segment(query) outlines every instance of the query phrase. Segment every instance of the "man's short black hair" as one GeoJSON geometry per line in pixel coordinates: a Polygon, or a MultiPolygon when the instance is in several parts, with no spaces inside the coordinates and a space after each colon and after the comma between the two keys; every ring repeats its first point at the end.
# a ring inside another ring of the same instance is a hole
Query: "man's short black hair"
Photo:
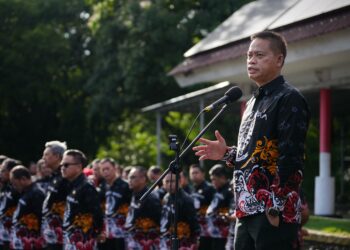
{"type": "Polygon", "coordinates": [[[2,166],[5,170],[10,171],[16,166],[21,164],[22,163],[18,160],[10,158],[7,158],[2,164],[2,166]]]}
{"type": "Polygon", "coordinates": [[[145,167],[141,166],[132,166],[131,170],[130,170],[131,172],[134,168],[140,175],[141,176],[147,179],[147,169],[145,167]]]}
{"type": "Polygon", "coordinates": [[[10,173],[12,177],[13,178],[18,180],[23,178],[27,179],[31,179],[31,175],[28,169],[25,167],[21,165],[17,165],[19,166],[16,166],[12,169],[10,173]]]}
{"type": "Polygon", "coordinates": [[[228,178],[228,174],[225,166],[221,164],[217,164],[215,165],[210,169],[209,173],[211,176],[222,177],[228,178]]]}
{"type": "Polygon", "coordinates": [[[152,166],[148,169],[149,174],[150,173],[154,173],[152,174],[158,175],[162,174],[163,171],[162,170],[159,166],[154,166],[156,165],[152,166]]]}
{"type": "Polygon", "coordinates": [[[119,166],[118,165],[114,159],[110,157],[108,157],[101,159],[99,162],[100,164],[108,162],[106,163],[110,163],[113,167],[119,166]]]}
{"type": "Polygon", "coordinates": [[[82,165],[83,168],[87,166],[88,165],[88,161],[85,155],[82,151],[75,149],[71,149],[66,151],[65,150],[64,155],[67,155],[71,156],[82,165]]]}
{"type": "Polygon", "coordinates": [[[189,167],[189,169],[196,168],[202,172],[203,173],[205,173],[205,171],[203,167],[201,165],[197,164],[191,164],[189,167]]]}

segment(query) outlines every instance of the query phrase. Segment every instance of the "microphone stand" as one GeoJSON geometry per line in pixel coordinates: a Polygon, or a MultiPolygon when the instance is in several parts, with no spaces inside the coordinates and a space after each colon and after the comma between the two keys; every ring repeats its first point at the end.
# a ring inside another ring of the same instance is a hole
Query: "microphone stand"
{"type": "Polygon", "coordinates": [[[178,243],[177,235],[177,231],[178,201],[177,202],[178,196],[179,174],[180,170],[179,165],[178,166],[180,160],[192,147],[202,136],[208,129],[211,125],[223,112],[227,106],[227,104],[225,104],[220,110],[211,120],[200,132],[194,139],[181,153],[182,154],[178,154],[178,150],[177,148],[176,158],[170,163],[168,167],[160,177],[152,185],[142,196],[139,200],[141,204],[148,196],[158,185],[170,171],[171,171],[176,174],[175,193],[175,201],[174,224],[174,233],[172,239],[173,239],[175,244],[173,244],[172,248],[173,250],[177,250],[179,246],[178,243]]]}

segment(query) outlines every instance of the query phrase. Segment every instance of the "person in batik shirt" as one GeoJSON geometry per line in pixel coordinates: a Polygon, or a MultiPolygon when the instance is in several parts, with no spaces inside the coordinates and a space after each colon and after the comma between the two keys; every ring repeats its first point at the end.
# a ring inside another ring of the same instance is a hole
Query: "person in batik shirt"
{"type": "Polygon", "coordinates": [[[66,199],[66,204],[64,213],[63,228],[63,233],[64,237],[63,246],[63,250],[78,250],[82,249],[87,250],[92,250],[97,248],[97,240],[102,237],[103,221],[103,213],[99,203],[99,199],[98,194],[95,188],[87,179],[83,173],[83,169],[88,163],[84,154],[78,150],[73,149],[65,151],[61,164],[62,177],[68,181],[69,185],[69,192],[66,199]]]}
{"type": "Polygon", "coordinates": [[[36,185],[45,195],[48,191],[48,188],[51,182],[52,169],[46,166],[44,161],[45,160],[41,159],[37,161],[37,174],[36,185]]]}
{"type": "MultiPolygon", "coordinates": [[[[156,166],[154,165],[149,168],[147,172],[147,176],[151,185],[158,180],[163,173],[162,169],[158,166],[156,166]]],[[[158,197],[161,201],[166,193],[165,188],[164,190],[162,181],[160,181],[154,191],[158,196],[158,197]]]]}
{"type": "MultiPolygon", "coordinates": [[[[177,189],[178,198],[177,202],[178,210],[177,235],[179,248],[185,250],[194,250],[198,249],[199,242],[200,226],[199,226],[195,208],[194,207],[194,202],[191,196],[181,188],[177,189]]],[[[163,201],[163,205],[161,219],[161,225],[160,230],[161,234],[160,249],[163,250],[172,249],[172,243],[171,239],[174,233],[174,225],[171,223],[174,222],[175,204],[175,194],[176,190],[175,187],[176,175],[170,172],[164,177],[163,182],[164,187],[167,193],[164,197],[163,201]]]]}
{"type": "Polygon", "coordinates": [[[283,36],[275,32],[269,31],[264,31],[251,36],[251,41],[247,54],[247,70],[249,78],[255,82],[258,88],[247,104],[243,114],[239,131],[237,146],[228,147],[225,140],[219,132],[215,131],[216,140],[212,141],[202,138],[198,141],[204,144],[193,148],[200,160],[225,160],[228,165],[234,167],[234,185],[236,212],[237,221],[235,239],[235,250],[250,249],[288,250],[293,249],[293,243],[297,239],[298,225],[301,219],[301,203],[299,193],[300,185],[303,177],[305,142],[310,116],[309,108],[302,94],[285,80],[281,73],[287,53],[287,45],[283,36]]]}
{"type": "Polygon", "coordinates": [[[127,182],[122,179],[116,167],[117,163],[111,158],[105,158],[100,161],[100,169],[102,177],[106,180],[106,187],[105,198],[106,202],[105,209],[105,230],[106,242],[100,248],[106,250],[125,249],[125,241],[126,233],[124,227],[126,217],[128,210],[129,205],[131,198],[131,191],[127,182]]]}
{"type": "Polygon", "coordinates": [[[157,195],[153,191],[142,203],[138,202],[142,195],[148,190],[147,185],[147,171],[144,167],[138,166],[132,168],[128,176],[129,182],[129,186],[132,191],[132,197],[127,216],[125,225],[125,229],[128,231],[126,241],[126,250],[155,250],[159,248],[159,237],[160,235],[159,230],[161,211],[161,204],[157,195]]]}
{"type": "Polygon", "coordinates": [[[45,148],[43,154],[44,165],[52,170],[52,173],[47,187],[47,191],[42,210],[42,220],[41,231],[47,245],[47,250],[62,250],[63,239],[62,226],[63,217],[65,206],[65,202],[68,191],[68,182],[62,178],[60,162],[62,161],[63,154],[66,149],[66,142],[50,141],[45,144],[45,148]]]}
{"type": "Polygon", "coordinates": [[[43,237],[42,237],[40,228],[42,216],[42,205],[45,197],[44,193],[40,190],[36,184],[32,182],[29,170],[23,166],[17,166],[10,171],[10,179],[13,186],[21,195],[16,209],[13,215],[12,222],[11,239],[10,248],[18,250],[29,250],[33,249],[38,250],[43,248],[45,244],[43,237]]]}
{"type": "Polygon", "coordinates": [[[206,214],[207,209],[213,198],[215,191],[214,187],[210,183],[205,180],[205,172],[203,168],[198,164],[191,164],[190,167],[190,179],[193,185],[193,192],[191,195],[194,201],[194,206],[197,212],[198,221],[201,228],[200,235],[200,242],[199,249],[201,250],[210,249],[211,243],[211,238],[208,230],[206,214]]]}
{"type": "Polygon", "coordinates": [[[9,249],[10,237],[12,225],[12,217],[17,205],[20,195],[13,187],[10,182],[10,171],[16,166],[20,164],[20,162],[14,159],[8,158],[2,162],[0,173],[0,177],[2,186],[0,194],[0,240],[2,244],[1,248],[5,250],[9,249]]]}
{"type": "Polygon", "coordinates": [[[229,219],[229,213],[230,205],[232,201],[233,195],[229,180],[227,177],[228,173],[224,166],[220,164],[216,164],[211,168],[209,172],[211,181],[216,191],[210,204],[206,212],[207,221],[208,225],[208,231],[211,238],[211,244],[210,249],[224,250],[229,231],[230,220],[229,219]]]}

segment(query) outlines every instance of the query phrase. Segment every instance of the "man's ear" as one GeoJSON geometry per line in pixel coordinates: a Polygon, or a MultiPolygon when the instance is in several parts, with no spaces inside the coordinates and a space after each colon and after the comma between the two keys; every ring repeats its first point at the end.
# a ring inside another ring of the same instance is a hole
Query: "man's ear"
{"type": "Polygon", "coordinates": [[[55,157],[57,161],[61,162],[63,157],[62,157],[58,154],[54,154],[54,158],[55,157]]]}
{"type": "Polygon", "coordinates": [[[278,58],[277,56],[277,63],[279,67],[282,67],[284,63],[284,56],[282,54],[279,54],[278,58]]]}

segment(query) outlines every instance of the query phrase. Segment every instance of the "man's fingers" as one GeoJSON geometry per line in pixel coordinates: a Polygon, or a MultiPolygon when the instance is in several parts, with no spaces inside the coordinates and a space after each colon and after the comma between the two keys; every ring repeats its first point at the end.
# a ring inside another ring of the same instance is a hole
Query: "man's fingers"
{"type": "Polygon", "coordinates": [[[215,135],[218,141],[220,142],[224,142],[226,144],[225,140],[222,136],[218,130],[216,130],[215,133],[215,135]]]}
{"type": "Polygon", "coordinates": [[[211,141],[207,139],[203,138],[200,138],[198,141],[201,143],[205,144],[209,144],[211,141]]]}
{"type": "Polygon", "coordinates": [[[201,156],[206,154],[207,153],[203,150],[200,150],[196,152],[195,155],[197,156],[201,156]]]}
{"type": "Polygon", "coordinates": [[[194,151],[206,150],[204,149],[208,146],[204,145],[198,145],[200,146],[196,146],[192,148],[194,151]]]}
{"type": "Polygon", "coordinates": [[[199,158],[200,162],[201,160],[205,160],[209,158],[205,155],[204,155],[199,158]]]}

